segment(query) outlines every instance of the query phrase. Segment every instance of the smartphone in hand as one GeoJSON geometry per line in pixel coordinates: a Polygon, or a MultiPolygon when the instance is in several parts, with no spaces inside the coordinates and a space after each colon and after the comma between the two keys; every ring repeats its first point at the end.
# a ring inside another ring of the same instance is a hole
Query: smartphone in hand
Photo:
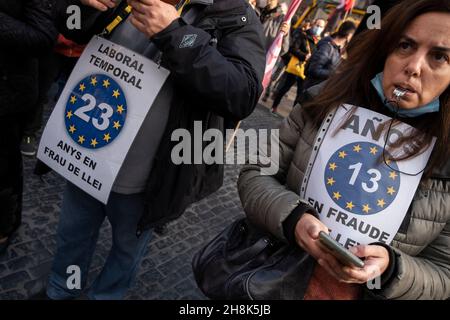
{"type": "Polygon", "coordinates": [[[319,240],[326,248],[330,250],[335,257],[342,263],[347,266],[351,267],[355,267],[364,268],[364,262],[358,257],[345,248],[339,243],[325,232],[321,231],[319,234],[319,240]]]}

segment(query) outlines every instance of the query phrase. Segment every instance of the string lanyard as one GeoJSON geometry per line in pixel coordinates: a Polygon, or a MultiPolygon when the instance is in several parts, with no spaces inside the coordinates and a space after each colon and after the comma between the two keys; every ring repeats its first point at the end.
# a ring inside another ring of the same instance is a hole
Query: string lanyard
{"type": "Polygon", "coordinates": [[[108,35],[118,26],[124,21],[127,19],[130,14],[132,10],[132,7],[129,5],[127,5],[124,9],[120,11],[118,15],[115,17],[111,23],[109,23],[102,33],[102,35],[108,35]]]}
{"type": "Polygon", "coordinates": [[[409,176],[416,176],[423,173],[426,169],[428,164],[425,164],[424,168],[421,170],[415,173],[411,173],[402,171],[394,168],[389,165],[389,164],[392,159],[386,159],[386,146],[387,148],[389,138],[393,123],[397,120],[398,120],[398,116],[399,104],[400,97],[397,95],[396,100],[387,100],[386,98],[387,103],[391,103],[395,105],[396,109],[395,110],[394,117],[390,122],[388,130],[385,139],[382,156],[383,156],[383,161],[386,166],[392,170],[399,173],[409,176]]]}
{"type": "Polygon", "coordinates": [[[190,3],[190,0],[185,0],[182,5],[178,8],[178,14],[181,15],[181,13],[182,13],[185,6],[190,3]]]}

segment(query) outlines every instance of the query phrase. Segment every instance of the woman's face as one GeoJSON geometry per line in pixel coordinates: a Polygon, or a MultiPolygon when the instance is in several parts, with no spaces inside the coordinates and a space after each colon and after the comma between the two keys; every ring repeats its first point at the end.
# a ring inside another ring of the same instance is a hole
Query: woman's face
{"type": "Polygon", "coordinates": [[[450,86],[450,14],[444,13],[427,13],[416,18],[404,32],[395,50],[388,57],[385,63],[384,70],[383,87],[386,98],[393,99],[393,92],[395,88],[402,88],[408,90],[406,95],[400,100],[399,107],[405,109],[414,109],[425,105],[431,102],[442,94],[450,86]]]}

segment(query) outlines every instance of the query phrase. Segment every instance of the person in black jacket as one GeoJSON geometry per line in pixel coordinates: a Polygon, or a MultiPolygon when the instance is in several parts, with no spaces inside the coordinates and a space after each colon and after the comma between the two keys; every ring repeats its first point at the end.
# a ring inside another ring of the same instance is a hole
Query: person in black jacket
{"type": "MultiPolygon", "coordinates": [[[[326,23],[324,19],[317,19],[313,24],[311,28],[304,32],[303,30],[299,28],[293,31],[290,43],[291,43],[287,57],[284,57],[288,64],[291,57],[296,57],[301,64],[309,59],[316,48],[316,44],[320,39],[320,35],[324,28],[326,23]]],[[[283,84],[275,95],[272,107],[272,112],[275,113],[283,97],[290,89],[295,84],[297,84],[297,95],[295,101],[298,100],[303,90],[303,85],[304,79],[299,75],[290,73],[285,71],[283,84]]]]}
{"type": "MultiPolygon", "coordinates": [[[[245,0],[192,0],[188,1],[128,0],[132,8],[131,14],[108,36],[110,40],[160,63],[172,73],[164,84],[131,147],[115,181],[107,205],[103,204],[70,183],[66,187],[59,223],[57,241],[58,245],[46,293],[50,299],[69,299],[78,296],[83,288],[69,290],[65,284],[70,275],[66,273],[68,266],[77,265],[81,270],[81,288],[85,285],[100,226],[106,217],[111,222],[113,243],[109,256],[101,272],[89,290],[88,297],[92,299],[122,299],[131,285],[151,235],[151,228],[159,226],[180,216],[188,205],[216,191],[223,183],[223,164],[175,164],[171,158],[172,148],[180,143],[170,138],[175,129],[187,130],[194,137],[194,121],[202,121],[202,130],[215,129],[223,130],[237,121],[246,117],[252,112],[262,91],[261,83],[265,64],[264,36],[261,25],[253,10],[245,0]],[[188,34],[192,40],[188,46],[180,45],[188,34]],[[178,3],[178,10],[173,6],[178,3]]],[[[94,34],[101,32],[127,4],[105,0],[81,0],[82,3],[105,11],[101,14],[90,10],[83,10],[82,16],[93,24],[83,23],[83,30],[64,30],[63,35],[79,43],[85,43],[94,34]]]]}
{"type": "Polygon", "coordinates": [[[323,39],[318,43],[316,51],[312,55],[306,67],[306,80],[304,86],[304,90],[305,90],[327,79],[336,68],[341,58],[341,55],[345,47],[350,41],[356,29],[356,25],[350,21],[346,21],[339,27],[338,31],[330,36],[323,39]]]}
{"type": "Polygon", "coordinates": [[[12,233],[18,228],[21,222],[22,194],[22,161],[20,151],[20,145],[23,132],[24,121],[37,100],[38,92],[38,67],[37,56],[51,48],[58,35],[52,19],[52,3],[46,0],[0,0],[0,7],[0,201],[1,205],[0,214],[0,255],[5,251],[10,241],[12,233]]]}

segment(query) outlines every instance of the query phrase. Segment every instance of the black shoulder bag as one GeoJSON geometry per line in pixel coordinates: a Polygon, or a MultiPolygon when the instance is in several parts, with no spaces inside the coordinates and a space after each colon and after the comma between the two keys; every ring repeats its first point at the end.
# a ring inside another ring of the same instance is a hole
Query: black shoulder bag
{"type": "Polygon", "coordinates": [[[315,266],[315,260],[306,252],[299,247],[286,244],[253,226],[245,219],[239,219],[230,225],[211,241],[194,256],[192,263],[195,278],[199,287],[206,296],[212,299],[270,300],[286,300],[303,299],[307,287],[315,266]]]}

